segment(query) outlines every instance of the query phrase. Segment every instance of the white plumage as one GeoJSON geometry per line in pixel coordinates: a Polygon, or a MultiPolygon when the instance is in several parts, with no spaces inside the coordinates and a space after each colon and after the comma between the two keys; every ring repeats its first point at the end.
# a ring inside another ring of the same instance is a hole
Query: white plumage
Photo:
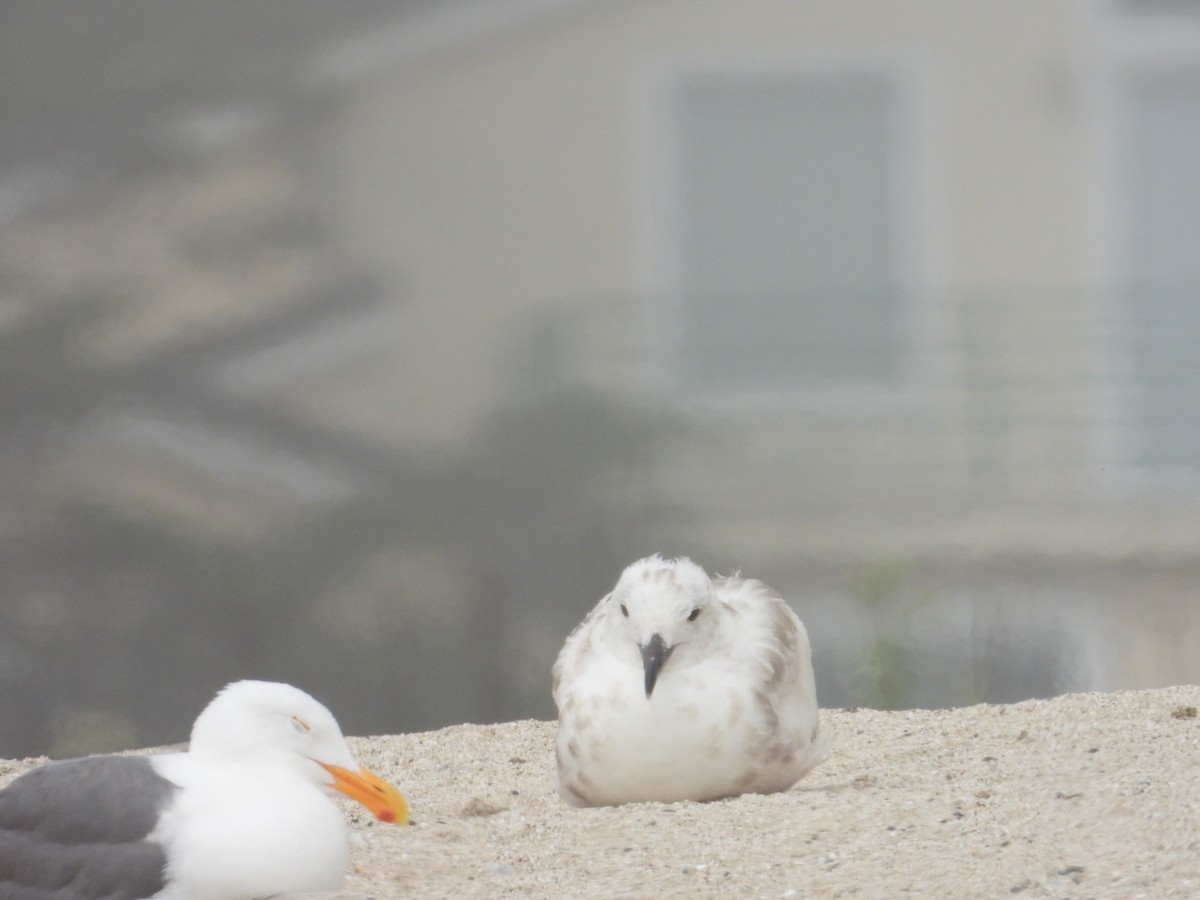
{"type": "Polygon", "coordinates": [[[603,598],[568,638],[554,667],[554,698],[559,710],[556,744],[559,793],[575,806],[612,805],[635,801],[708,800],[750,792],[767,793],[786,790],[825,758],[829,736],[820,726],[808,637],[803,624],[775,592],[757,580],[735,576],[712,579],[690,559],[667,560],[653,555],[626,568],[612,593],[603,598]]]}
{"type": "Polygon", "coordinates": [[[348,832],[341,811],[332,798],[341,793],[360,802],[385,821],[408,822],[407,804],[397,789],[360,767],[331,712],[305,692],[286,684],[242,680],[223,689],[195,721],[188,752],[140,757],[94,757],[51,764],[24,776],[0,792],[0,895],[28,898],[157,898],[167,900],[247,900],[287,893],[337,889],[342,884],[349,860],[348,832]],[[10,871],[4,866],[8,856],[24,861],[10,871]]]}

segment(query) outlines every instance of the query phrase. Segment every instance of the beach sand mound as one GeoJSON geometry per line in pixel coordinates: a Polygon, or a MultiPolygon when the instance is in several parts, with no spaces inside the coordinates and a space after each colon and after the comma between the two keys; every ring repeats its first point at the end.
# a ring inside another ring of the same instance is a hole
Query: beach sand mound
{"type": "MultiPolygon", "coordinates": [[[[566,806],[555,793],[552,723],[527,721],[487,726],[463,725],[426,733],[353,739],[365,765],[399,786],[410,799],[415,825],[406,829],[374,822],[362,808],[346,804],[354,842],[353,871],[339,897],[809,897],[888,897],[920,892],[934,897],[1200,897],[1200,685],[1132,692],[1076,694],[1004,705],[890,712],[863,709],[822,711],[835,737],[830,757],[789,792],[706,803],[654,804],[579,810],[566,806]]],[[[0,783],[5,783],[37,761],[0,763],[0,783]]]]}

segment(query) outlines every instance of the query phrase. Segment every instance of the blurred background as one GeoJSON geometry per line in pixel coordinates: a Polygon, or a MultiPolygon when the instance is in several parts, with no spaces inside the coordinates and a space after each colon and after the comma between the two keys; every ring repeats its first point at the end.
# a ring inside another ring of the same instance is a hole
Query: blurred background
{"type": "Polygon", "coordinates": [[[327,702],[349,734],[394,733],[468,722],[553,717],[549,669],[565,636],[636,557],[687,554],[713,572],[743,571],[779,587],[809,627],[823,705],[940,706],[1200,681],[1200,6],[1181,0],[911,0],[205,0],[5,0],[0,22],[0,756],[68,755],[185,740],[193,717],[221,685],[242,676],[293,681],[327,702]]]}

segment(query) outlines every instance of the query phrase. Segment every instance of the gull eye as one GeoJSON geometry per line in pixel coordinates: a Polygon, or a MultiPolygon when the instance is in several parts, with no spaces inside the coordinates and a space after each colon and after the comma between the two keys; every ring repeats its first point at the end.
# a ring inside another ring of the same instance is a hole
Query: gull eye
{"type": "Polygon", "coordinates": [[[701,608],[697,607],[692,610],[688,617],[688,621],[695,621],[699,616],[701,612],[701,608]]]}
{"type": "Polygon", "coordinates": [[[302,733],[307,733],[311,731],[311,726],[297,716],[293,716],[291,720],[296,731],[302,733]]]}
{"type": "Polygon", "coordinates": [[[623,616],[627,618],[629,614],[627,608],[624,604],[620,604],[620,609],[623,616]]]}

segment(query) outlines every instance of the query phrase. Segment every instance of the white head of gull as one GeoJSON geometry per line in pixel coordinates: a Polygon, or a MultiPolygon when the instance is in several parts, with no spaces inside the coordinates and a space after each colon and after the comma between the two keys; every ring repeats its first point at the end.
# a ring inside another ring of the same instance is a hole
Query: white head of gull
{"type": "Polygon", "coordinates": [[[382,821],[408,823],[407,803],[397,789],[360,766],[331,713],[310,695],[287,684],[242,680],[224,688],[195,721],[188,752],[146,756],[101,756],[50,764],[20,777],[0,793],[0,895],[27,898],[157,898],[161,900],[248,900],[284,893],[338,889],[349,864],[348,830],[334,796],[345,795],[365,806],[382,821]]]}

